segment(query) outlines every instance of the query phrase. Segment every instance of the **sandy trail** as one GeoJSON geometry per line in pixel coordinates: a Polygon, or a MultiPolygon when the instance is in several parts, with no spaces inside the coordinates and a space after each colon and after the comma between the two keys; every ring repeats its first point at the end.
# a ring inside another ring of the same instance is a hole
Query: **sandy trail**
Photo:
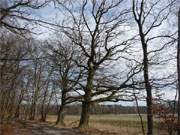
{"type": "Polygon", "coordinates": [[[0,135],[86,135],[84,134],[77,129],[67,128],[62,128],[54,127],[54,126],[47,123],[41,123],[29,121],[24,121],[22,122],[13,122],[9,128],[9,130],[1,132],[1,128],[0,131],[0,135]],[[11,130],[11,132],[8,131],[11,130]]]}

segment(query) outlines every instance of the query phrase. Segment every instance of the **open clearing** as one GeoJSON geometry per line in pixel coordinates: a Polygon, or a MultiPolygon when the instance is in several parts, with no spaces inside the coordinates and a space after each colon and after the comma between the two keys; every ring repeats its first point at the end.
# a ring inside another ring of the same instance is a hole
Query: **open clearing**
{"type": "MultiPolygon", "coordinates": [[[[90,121],[90,126],[89,130],[83,131],[89,135],[141,135],[141,126],[140,121],[138,115],[134,114],[124,114],[116,115],[112,114],[109,114],[105,115],[92,115],[90,121]]],[[[77,127],[79,120],[80,116],[74,115],[67,115],[69,116],[65,116],[65,123],[67,127],[77,127]]],[[[56,116],[48,116],[48,122],[53,123],[55,122],[56,118],[56,116]]],[[[156,135],[164,135],[168,134],[164,131],[160,130],[157,131],[156,129],[155,134],[156,135]]],[[[145,128],[146,128],[146,115],[142,115],[143,120],[145,128]]],[[[155,123],[155,127],[157,127],[158,126],[156,122],[155,123]]]]}
{"type": "MultiPolygon", "coordinates": [[[[76,128],[78,124],[79,120],[79,116],[75,115],[69,115],[65,116],[65,122],[66,126],[63,127],[59,125],[55,126],[54,124],[57,117],[52,115],[48,116],[47,123],[41,123],[37,121],[25,121],[13,122],[9,124],[5,124],[2,126],[0,126],[0,135],[142,135],[141,132],[141,127],[138,115],[130,114],[113,115],[109,114],[110,115],[92,115],[90,121],[90,125],[89,129],[85,130],[81,130],[81,131],[76,128]]],[[[166,135],[168,134],[164,131],[160,130],[159,131],[155,131],[155,135],[166,135]]],[[[146,129],[146,123],[145,125],[146,119],[146,115],[142,115],[144,121],[144,125],[146,129]]]]}

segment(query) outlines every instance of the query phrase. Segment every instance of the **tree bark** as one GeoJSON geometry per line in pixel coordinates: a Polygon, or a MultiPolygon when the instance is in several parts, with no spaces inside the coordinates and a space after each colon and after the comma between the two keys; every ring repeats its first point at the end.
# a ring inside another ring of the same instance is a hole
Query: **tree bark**
{"type": "Polygon", "coordinates": [[[79,128],[87,128],[89,125],[90,111],[90,102],[82,102],[82,109],[80,123],[79,124],[79,128]]]}
{"type": "Polygon", "coordinates": [[[36,101],[33,101],[32,104],[31,109],[31,113],[30,120],[35,120],[36,107],[36,101]]]}
{"type": "Polygon", "coordinates": [[[15,112],[15,116],[13,117],[18,118],[19,118],[21,105],[22,102],[24,97],[24,90],[21,90],[21,95],[20,93],[18,104],[15,112]]]}
{"type": "Polygon", "coordinates": [[[90,114],[91,100],[91,96],[93,88],[93,79],[95,71],[93,68],[94,67],[89,66],[92,64],[88,63],[89,67],[89,69],[87,81],[86,87],[85,91],[84,100],[82,103],[82,109],[80,121],[79,126],[79,128],[87,128],[89,125],[90,114]]]}
{"type": "MultiPolygon", "coordinates": [[[[47,87],[44,93],[43,99],[41,107],[41,121],[44,122],[46,121],[45,108],[45,103],[47,95],[48,89],[47,87]]],[[[48,83],[47,86],[48,88],[48,83]]]]}
{"type": "Polygon", "coordinates": [[[64,105],[61,105],[58,112],[58,116],[56,121],[56,125],[59,124],[64,126],[65,125],[64,122],[64,105]]]}
{"type": "Polygon", "coordinates": [[[41,117],[40,121],[45,122],[46,120],[46,118],[44,110],[44,106],[45,106],[43,102],[41,109],[41,117]]]}
{"type": "Polygon", "coordinates": [[[147,45],[145,41],[145,36],[143,32],[142,24],[139,22],[138,24],[139,28],[139,32],[141,40],[142,47],[143,51],[143,67],[144,65],[143,71],[145,84],[146,94],[147,111],[147,125],[148,129],[147,131],[147,135],[153,135],[153,120],[152,105],[152,90],[151,85],[149,81],[149,63],[148,56],[147,45]]]}
{"type": "MultiPolygon", "coordinates": [[[[65,125],[64,122],[64,111],[66,96],[66,90],[65,88],[62,92],[61,104],[59,108],[58,115],[56,122],[56,125],[59,124],[64,126],[65,125]]],[[[65,86],[66,88],[66,85],[65,86]]]]}
{"type": "Polygon", "coordinates": [[[148,128],[147,135],[152,135],[153,133],[153,120],[152,105],[152,91],[151,86],[149,81],[148,68],[148,60],[147,55],[144,55],[145,59],[144,57],[144,74],[145,84],[147,96],[146,98],[147,108],[147,120],[148,124],[147,122],[148,128]]]}

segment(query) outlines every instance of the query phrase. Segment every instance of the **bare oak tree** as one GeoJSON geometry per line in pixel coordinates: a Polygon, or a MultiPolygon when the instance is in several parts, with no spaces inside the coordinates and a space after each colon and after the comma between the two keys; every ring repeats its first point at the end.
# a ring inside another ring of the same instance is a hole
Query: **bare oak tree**
{"type": "Polygon", "coordinates": [[[79,56],[78,52],[75,48],[75,47],[71,41],[68,41],[64,36],[63,38],[57,34],[57,38],[54,42],[50,42],[47,48],[47,55],[49,58],[49,63],[54,69],[54,81],[59,88],[60,102],[58,113],[58,118],[57,116],[56,124],[59,124],[64,125],[64,113],[66,105],[77,101],[81,98],[81,94],[77,92],[77,90],[76,88],[82,76],[82,73],[81,68],[80,68],[77,66],[75,61],[76,61],[80,58],[77,56],[79,56]]]}
{"type": "MultiPolygon", "coordinates": [[[[58,3],[65,9],[67,18],[71,23],[64,23],[61,31],[68,37],[75,46],[79,48],[81,54],[83,54],[84,61],[79,63],[78,60],[76,63],[78,66],[83,68],[87,71],[83,82],[78,84],[82,87],[82,93],[84,93],[82,101],[82,108],[81,117],[79,125],[80,128],[84,128],[88,127],[89,122],[91,105],[97,103],[108,101],[118,102],[120,100],[125,100],[124,96],[126,92],[122,89],[128,87],[128,81],[133,75],[131,71],[122,82],[118,83],[118,82],[112,75],[102,74],[108,71],[106,67],[111,60],[117,60],[121,57],[122,53],[126,52],[130,46],[131,39],[123,39],[126,30],[121,29],[126,26],[127,17],[126,16],[130,11],[121,5],[125,4],[123,0],[114,1],[110,1],[106,0],[100,1],[93,0],[93,1],[88,0],[84,0],[79,2],[69,5],[58,3]]],[[[137,70],[139,69],[133,68],[137,70]]]]}

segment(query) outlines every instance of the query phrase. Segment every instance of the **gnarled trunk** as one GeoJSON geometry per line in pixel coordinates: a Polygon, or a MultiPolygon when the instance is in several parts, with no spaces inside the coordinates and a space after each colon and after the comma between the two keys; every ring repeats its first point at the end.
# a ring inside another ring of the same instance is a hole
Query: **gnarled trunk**
{"type": "Polygon", "coordinates": [[[58,112],[58,116],[56,122],[56,126],[58,124],[62,125],[66,125],[64,123],[64,107],[65,106],[61,105],[58,112]]]}
{"type": "Polygon", "coordinates": [[[90,69],[88,75],[86,88],[85,90],[84,101],[82,103],[82,109],[80,121],[79,126],[79,128],[87,128],[89,125],[90,114],[91,100],[91,96],[93,88],[93,79],[95,72],[95,70],[90,66],[89,65],[90,69]]]}
{"type": "Polygon", "coordinates": [[[83,101],[82,105],[81,120],[80,118],[79,128],[87,128],[89,125],[90,111],[90,103],[84,102],[83,101]]]}

